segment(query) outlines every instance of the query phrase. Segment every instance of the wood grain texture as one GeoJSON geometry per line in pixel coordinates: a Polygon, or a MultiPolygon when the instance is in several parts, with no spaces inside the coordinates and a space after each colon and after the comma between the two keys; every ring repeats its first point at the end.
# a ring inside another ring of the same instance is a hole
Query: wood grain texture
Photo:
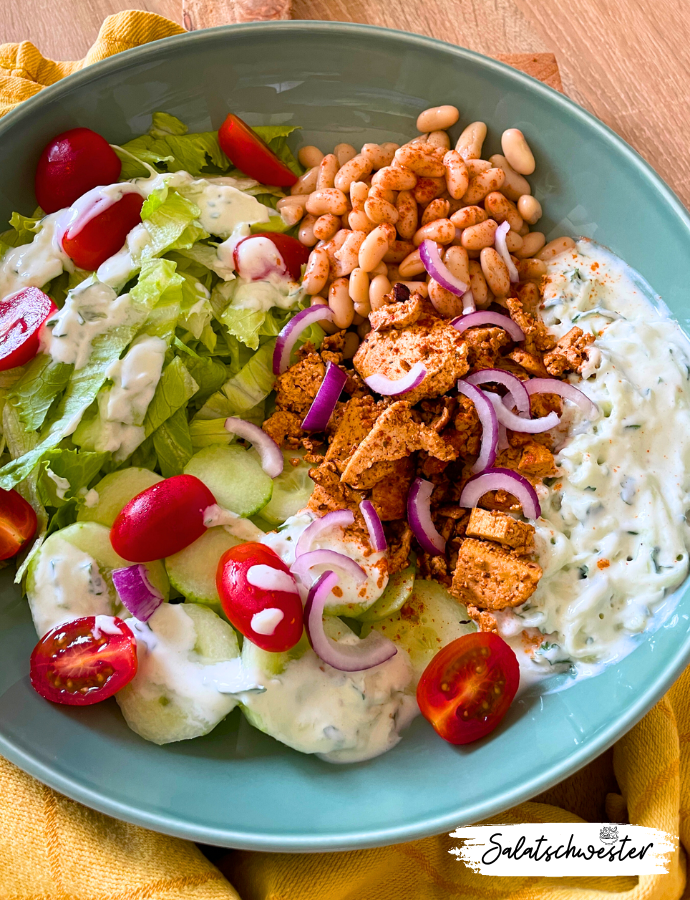
{"type": "Polygon", "coordinates": [[[182,24],[189,31],[221,25],[255,21],[265,21],[289,19],[291,15],[292,0],[182,0],[182,24]]]}
{"type": "MultiPolygon", "coordinates": [[[[565,3],[559,0],[308,0],[293,0],[293,18],[363,22],[435,36],[493,56],[530,55],[550,50],[558,61],[566,93],[617,131],[655,167],[686,203],[690,206],[690,162],[684,149],[690,142],[690,20],[687,15],[687,0],[581,0],[565,3]]],[[[182,0],[65,0],[59,5],[53,0],[1,0],[0,41],[32,40],[46,55],[59,59],[80,58],[92,42],[105,15],[137,6],[183,22],[182,0]]],[[[217,13],[219,0],[205,0],[209,16],[217,13]]],[[[552,84],[557,88],[557,68],[550,61],[552,84]]],[[[287,0],[261,0],[281,3],[287,0]]]]}

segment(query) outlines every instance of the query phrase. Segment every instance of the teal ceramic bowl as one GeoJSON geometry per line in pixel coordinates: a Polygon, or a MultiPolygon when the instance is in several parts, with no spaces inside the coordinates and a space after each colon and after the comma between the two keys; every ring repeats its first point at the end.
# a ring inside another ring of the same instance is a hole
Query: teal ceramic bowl
{"type": "MultiPolygon", "coordinates": [[[[560,692],[529,694],[516,702],[499,730],[479,744],[457,749],[440,740],[421,717],[414,722],[398,746],[382,757],[358,765],[336,766],[294,752],[249,727],[236,711],[208,737],[158,748],[128,730],[114,701],[77,711],[48,704],[32,691],[28,677],[29,656],[36,639],[27,608],[6,569],[0,592],[0,754],[64,794],[111,815],[153,829],[217,845],[277,851],[337,850],[402,842],[480,820],[531,797],[574,772],[614,742],[660,698],[690,659],[690,591],[681,591],[675,612],[626,659],[597,676],[560,692]]],[[[502,64],[450,45],[422,37],[362,26],[311,21],[226,27],[175,37],[117,55],[47,88],[0,122],[0,213],[4,221],[14,208],[28,214],[34,208],[33,172],[41,147],[55,133],[83,124],[120,143],[147,129],[153,110],[168,110],[197,130],[216,128],[231,109],[253,124],[292,123],[302,126],[299,141],[331,149],[337,142],[404,141],[414,136],[416,115],[431,104],[452,103],[461,109],[461,125],[480,118],[489,124],[488,153],[498,152],[501,131],[515,125],[526,132],[539,164],[532,184],[546,211],[546,233],[586,234],[605,244],[641,272],[685,325],[690,314],[690,221],[681,203],[643,160],[607,128],[563,96],[502,64]]]]}

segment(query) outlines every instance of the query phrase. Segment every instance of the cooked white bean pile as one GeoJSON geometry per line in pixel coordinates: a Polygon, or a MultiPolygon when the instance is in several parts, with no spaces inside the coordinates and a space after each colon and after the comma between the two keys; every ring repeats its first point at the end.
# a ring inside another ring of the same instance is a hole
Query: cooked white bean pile
{"type": "MultiPolygon", "coordinates": [[[[360,151],[344,142],[325,155],[315,146],[301,147],[297,158],[307,170],[277,206],[286,224],[299,226],[299,241],[313,248],[302,283],[313,304],[328,304],[334,315],[333,324],[324,324],[330,332],[354,326],[361,339],[369,332],[368,314],[382,306],[386,295],[397,281],[432,299],[437,309],[448,318],[463,314],[463,301],[427,275],[418,248],[426,238],[436,242],[442,259],[453,274],[470,285],[477,308],[486,308],[493,302],[504,304],[512,289],[507,265],[494,247],[496,228],[505,220],[511,225],[505,241],[522,282],[539,282],[546,272],[546,261],[576,245],[569,236],[546,243],[544,233],[530,230],[542,217],[542,208],[525,177],[535,171],[535,159],[523,133],[516,127],[505,130],[500,140],[503,153],[481,158],[488,127],[482,122],[472,122],[464,128],[453,149],[448,130],[461,118],[458,108],[448,105],[424,109],[416,121],[420,135],[404,145],[364,143],[360,151]]],[[[347,351],[356,351],[355,336],[351,335],[347,351]]]]}

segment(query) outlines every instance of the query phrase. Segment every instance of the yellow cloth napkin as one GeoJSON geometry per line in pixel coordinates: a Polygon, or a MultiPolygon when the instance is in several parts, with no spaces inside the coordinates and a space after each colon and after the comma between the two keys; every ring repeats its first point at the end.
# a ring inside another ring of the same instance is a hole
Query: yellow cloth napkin
{"type": "MultiPolygon", "coordinates": [[[[210,864],[195,845],[117,821],[64,798],[0,758],[0,900],[238,900],[238,895],[220,870],[238,887],[242,900],[449,900],[456,897],[496,900],[586,900],[676,900],[684,894],[690,806],[690,673],[688,669],[664,699],[609,752],[550,791],[488,821],[493,823],[615,821],[654,827],[680,837],[668,874],[635,878],[502,878],[476,875],[447,852],[457,842],[445,835],[387,848],[315,855],[265,854],[233,851],[215,856],[218,868],[210,864]]],[[[57,62],[46,60],[30,42],[0,45],[0,114],[77,69],[128,48],[184,31],[176,24],[154,14],[128,10],[105,19],[97,40],[83,61],[57,62]]]]}

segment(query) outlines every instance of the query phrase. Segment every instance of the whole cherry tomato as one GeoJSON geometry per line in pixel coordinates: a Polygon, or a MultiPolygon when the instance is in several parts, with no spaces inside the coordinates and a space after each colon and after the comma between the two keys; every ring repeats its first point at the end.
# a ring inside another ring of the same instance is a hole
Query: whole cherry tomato
{"type": "Polygon", "coordinates": [[[513,649],[495,633],[477,632],[462,636],[439,651],[426,668],[418,684],[417,699],[421,711],[441,737],[453,744],[466,744],[483,737],[495,729],[505,715],[517,691],[519,684],[519,665],[513,649]]]}
{"type": "Polygon", "coordinates": [[[141,210],[144,201],[142,196],[137,193],[126,193],[122,198],[106,208],[103,212],[96,215],[75,231],[75,225],[68,229],[62,239],[62,248],[79,268],[94,271],[104,262],[123,247],[128,234],[141,220],[141,210]]]}
{"type": "Polygon", "coordinates": [[[204,523],[204,510],[216,503],[214,496],[201,480],[191,475],[183,474],[168,478],[150,487],[133,498],[121,511],[116,518],[111,531],[111,543],[114,550],[125,559],[134,562],[145,562],[164,558],[180,551],[199,538],[206,530],[204,523]]]}
{"type": "Polygon", "coordinates": [[[303,630],[303,608],[296,584],[287,566],[273,550],[261,543],[249,542],[232,547],[222,556],[218,567],[216,581],[222,607],[233,626],[260,648],[272,652],[280,652],[290,649],[300,640],[303,630]]]}
{"type": "Polygon", "coordinates": [[[0,372],[28,363],[39,352],[39,335],[41,327],[44,323],[57,309],[51,298],[36,287],[27,287],[0,300],[0,372]]]}
{"type": "Polygon", "coordinates": [[[34,537],[37,527],[37,518],[35,512],[31,506],[17,491],[0,489],[0,559],[4,560],[13,557],[34,537]]]}
{"type": "Polygon", "coordinates": [[[285,187],[290,187],[298,181],[297,177],[273,152],[260,136],[253,131],[242,119],[232,113],[227,116],[218,132],[219,142],[223,151],[233,164],[248,176],[264,184],[285,187]]]}
{"type": "Polygon", "coordinates": [[[83,194],[95,187],[117,182],[121,172],[121,162],[114,151],[102,136],[87,128],[76,128],[57,135],[45,146],[38,161],[35,178],[35,194],[40,207],[48,214],[70,205],[83,194]]]}
{"type": "Polygon", "coordinates": [[[266,277],[273,271],[281,271],[286,274],[294,281],[299,281],[301,274],[301,266],[307,263],[310,253],[310,249],[301,244],[296,238],[282,233],[262,232],[242,239],[236,244],[233,254],[235,268],[240,276],[253,280],[259,280],[266,277]],[[277,250],[282,260],[277,261],[267,258],[264,266],[258,265],[252,260],[251,269],[247,264],[243,265],[243,260],[248,260],[241,248],[248,248],[255,239],[262,239],[270,241],[277,250]]]}
{"type": "Polygon", "coordinates": [[[53,628],[42,637],[32,652],[30,664],[30,678],[32,686],[44,698],[56,703],[78,706],[91,705],[109,698],[132,680],[136,674],[138,665],[136,639],[127,624],[117,617],[99,617],[89,616],[75,619],[53,628]]]}

